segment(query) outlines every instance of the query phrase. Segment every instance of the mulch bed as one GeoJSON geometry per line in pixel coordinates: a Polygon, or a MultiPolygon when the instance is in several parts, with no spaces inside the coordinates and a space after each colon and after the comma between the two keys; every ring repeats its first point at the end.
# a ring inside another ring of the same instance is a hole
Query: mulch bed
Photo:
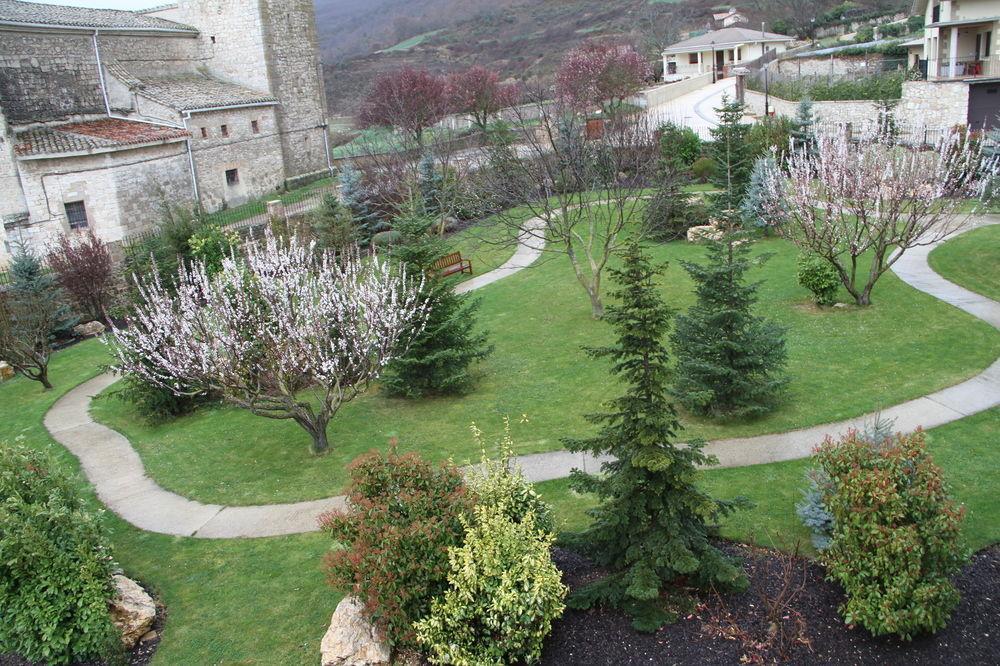
{"type": "MultiPolygon", "coordinates": [[[[838,585],[825,581],[823,568],[804,558],[791,558],[776,552],[725,542],[719,546],[744,562],[751,582],[747,592],[721,596],[703,595],[696,608],[677,622],[653,634],[641,634],[632,629],[630,618],[616,610],[566,611],[545,644],[542,663],[547,665],[650,664],[729,664],[752,663],[831,664],[1000,664],[1000,544],[977,552],[955,581],[963,597],[946,628],[934,635],[921,637],[908,643],[894,638],[874,638],[862,627],[846,627],[836,610],[844,597],[838,585]],[[781,618],[785,647],[777,646],[762,596],[775,597],[784,588],[800,589],[781,618]],[[782,584],[788,571],[791,586],[782,584]]],[[[554,558],[571,589],[601,574],[591,562],[567,550],[555,549],[554,558]]]]}

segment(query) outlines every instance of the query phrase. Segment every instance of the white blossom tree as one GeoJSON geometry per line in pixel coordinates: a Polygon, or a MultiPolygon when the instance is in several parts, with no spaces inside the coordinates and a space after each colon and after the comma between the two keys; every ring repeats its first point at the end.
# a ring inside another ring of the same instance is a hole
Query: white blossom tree
{"type": "Polygon", "coordinates": [[[128,372],[181,395],[214,392],[229,402],[263,417],[293,420],[310,434],[313,454],[328,450],[327,425],[340,407],[364,391],[390,361],[407,346],[405,337],[422,328],[428,305],[420,295],[423,284],[408,278],[405,272],[375,256],[362,258],[356,251],[343,255],[316,252],[314,247],[294,237],[284,242],[268,232],[263,240],[248,245],[244,257],[231,256],[224,260],[221,272],[211,277],[199,261],[179,269],[176,296],[164,287],[155,271],[137,282],[141,300],[127,328],[114,329],[117,372],[128,372]]]}
{"type": "Polygon", "coordinates": [[[872,289],[880,277],[910,248],[931,244],[950,235],[967,224],[970,215],[962,212],[968,198],[981,197],[996,168],[994,162],[983,158],[979,144],[958,130],[947,135],[933,150],[920,151],[889,145],[877,131],[851,139],[845,132],[820,135],[811,151],[794,144],[783,170],[772,166],[765,180],[763,198],[769,213],[769,223],[777,233],[803,249],[829,262],[835,268],[843,284],[859,306],[870,305],[872,289]]]}

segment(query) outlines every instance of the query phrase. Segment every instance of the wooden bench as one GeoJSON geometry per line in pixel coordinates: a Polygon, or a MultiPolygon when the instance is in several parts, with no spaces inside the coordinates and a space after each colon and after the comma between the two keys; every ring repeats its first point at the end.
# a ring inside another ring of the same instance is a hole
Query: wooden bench
{"type": "Polygon", "coordinates": [[[460,253],[456,252],[447,255],[438,260],[434,263],[433,268],[438,271],[440,276],[446,276],[458,273],[467,273],[471,275],[473,272],[471,260],[463,259],[460,253]]]}

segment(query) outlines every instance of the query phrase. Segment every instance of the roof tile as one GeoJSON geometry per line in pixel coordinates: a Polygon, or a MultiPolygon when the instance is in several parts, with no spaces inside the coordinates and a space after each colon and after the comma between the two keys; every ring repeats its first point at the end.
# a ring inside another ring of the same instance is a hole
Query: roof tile
{"type": "Polygon", "coordinates": [[[124,120],[108,118],[94,121],[31,129],[16,133],[14,139],[14,149],[18,156],[33,156],[120,148],[188,137],[190,132],[176,128],[124,120]]]}
{"type": "Polygon", "coordinates": [[[0,22],[20,24],[33,24],[55,26],[70,28],[95,28],[117,30],[188,32],[194,34],[198,32],[195,28],[165,19],[130,11],[106,9],[96,9],[55,5],[17,0],[0,0],[0,22]]]}

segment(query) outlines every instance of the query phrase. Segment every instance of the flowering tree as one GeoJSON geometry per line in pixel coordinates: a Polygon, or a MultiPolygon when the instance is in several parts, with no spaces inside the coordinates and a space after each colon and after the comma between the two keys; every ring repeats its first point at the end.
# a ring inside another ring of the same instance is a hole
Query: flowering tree
{"type": "Polygon", "coordinates": [[[481,66],[474,66],[464,71],[455,73],[448,77],[448,92],[453,111],[471,115],[475,123],[481,130],[485,130],[490,119],[504,109],[518,104],[521,93],[520,88],[515,84],[501,84],[498,73],[481,66]]]}
{"type": "Polygon", "coordinates": [[[422,286],[377,257],[361,258],[356,253],[343,256],[316,252],[314,247],[293,237],[285,243],[268,232],[262,242],[248,245],[245,259],[229,256],[213,278],[200,260],[180,269],[176,296],[172,296],[155,273],[137,281],[142,300],[127,328],[114,330],[117,371],[131,373],[159,386],[184,394],[216,392],[229,402],[264,417],[293,420],[310,434],[314,454],[328,450],[327,425],[340,406],[360,394],[405,345],[405,332],[420,330],[427,308],[420,294],[422,286]]]}
{"type": "Polygon", "coordinates": [[[112,257],[107,247],[96,235],[92,229],[88,229],[85,233],[74,238],[62,233],[49,250],[47,260],[56,275],[59,285],[84,309],[94,318],[109,324],[107,309],[113,292],[114,282],[114,265],[112,257]]]}
{"type": "Polygon", "coordinates": [[[361,107],[359,118],[365,127],[387,126],[396,128],[406,133],[422,146],[425,130],[440,121],[449,112],[449,102],[446,78],[434,75],[425,69],[405,67],[395,71],[382,73],[377,76],[361,107]]]}
{"type": "Polygon", "coordinates": [[[932,151],[915,151],[888,145],[879,133],[867,134],[852,142],[845,133],[820,135],[811,151],[801,147],[791,150],[786,164],[787,176],[780,169],[771,168],[765,180],[763,200],[773,229],[802,249],[829,262],[836,270],[842,283],[859,305],[870,305],[872,289],[880,277],[910,248],[931,244],[951,234],[966,224],[969,216],[960,214],[965,198],[981,196],[996,167],[982,158],[981,149],[963,133],[952,132],[932,151]]]}
{"type": "Polygon", "coordinates": [[[556,76],[556,89],[558,98],[570,107],[580,110],[596,105],[603,105],[606,111],[612,114],[621,108],[626,99],[639,91],[652,72],[648,61],[630,45],[608,42],[593,42],[571,51],[563,59],[556,76]]]}

